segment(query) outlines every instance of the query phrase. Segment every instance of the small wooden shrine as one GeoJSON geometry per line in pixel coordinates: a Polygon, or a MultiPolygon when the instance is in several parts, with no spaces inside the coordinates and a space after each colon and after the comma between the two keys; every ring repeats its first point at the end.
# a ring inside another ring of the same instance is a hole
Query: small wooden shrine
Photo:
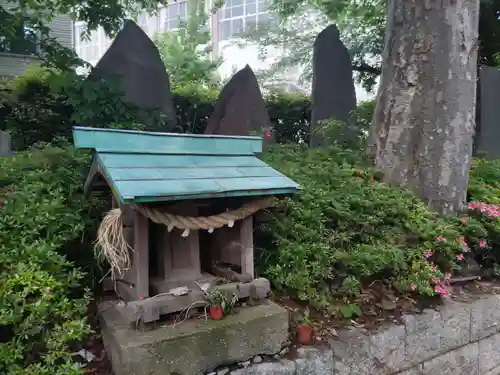
{"type": "Polygon", "coordinates": [[[211,286],[235,294],[240,298],[252,297],[253,293],[267,295],[269,284],[265,279],[254,280],[253,238],[253,214],[271,205],[274,197],[294,194],[300,189],[299,185],[261,161],[257,156],[262,150],[262,139],[258,137],[174,134],[75,127],[73,133],[76,148],[93,150],[93,160],[84,187],[86,192],[100,188],[109,189],[112,197],[112,208],[101,225],[107,220],[119,226],[119,234],[124,240],[121,248],[111,248],[120,256],[111,264],[113,273],[104,282],[105,288],[114,290],[127,303],[122,306],[123,315],[131,322],[140,320],[147,322],[158,320],[161,315],[180,311],[203,298],[203,287],[211,286]]]}

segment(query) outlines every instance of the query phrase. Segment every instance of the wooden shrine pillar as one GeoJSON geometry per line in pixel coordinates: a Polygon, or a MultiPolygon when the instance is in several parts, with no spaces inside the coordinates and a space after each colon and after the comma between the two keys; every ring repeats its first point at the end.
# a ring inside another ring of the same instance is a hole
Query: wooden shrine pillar
{"type": "Polygon", "coordinates": [[[134,272],[134,283],[135,287],[134,289],[135,299],[145,298],[149,297],[149,219],[134,209],[135,216],[134,219],[134,250],[132,253],[133,257],[132,262],[132,268],[134,272]]]}
{"type": "Polygon", "coordinates": [[[253,227],[253,216],[250,216],[240,221],[240,239],[242,247],[241,258],[241,270],[243,275],[251,276],[252,280],[254,277],[254,260],[253,227]]]}
{"type": "Polygon", "coordinates": [[[105,279],[103,286],[104,291],[111,290],[115,290],[121,298],[127,301],[131,301],[149,297],[149,219],[127,205],[121,204],[112,196],[112,208],[118,208],[122,211],[123,227],[123,231],[125,239],[133,251],[130,252],[131,260],[131,268],[123,273],[120,279],[114,281],[110,279],[105,279]]]}
{"type": "Polygon", "coordinates": [[[248,276],[252,279],[254,278],[253,239],[253,217],[251,216],[241,220],[236,221],[233,227],[224,227],[215,230],[213,234],[214,240],[212,247],[212,261],[232,264],[240,267],[242,275],[248,276]]]}

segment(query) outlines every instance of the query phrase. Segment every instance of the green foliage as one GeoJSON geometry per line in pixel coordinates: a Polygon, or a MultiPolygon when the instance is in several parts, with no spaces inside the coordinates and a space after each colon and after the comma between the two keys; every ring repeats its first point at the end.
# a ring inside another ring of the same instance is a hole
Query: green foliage
{"type": "Polygon", "coordinates": [[[330,307],[334,298],[357,296],[363,283],[380,280],[401,291],[413,289],[425,295],[433,295],[437,277],[443,280],[444,274],[440,270],[450,270],[462,248],[456,240],[460,234],[459,229],[431,211],[410,192],[381,183],[379,173],[365,166],[361,154],[335,147],[329,149],[309,150],[296,146],[277,146],[267,154],[267,162],[302,185],[302,191],[296,199],[284,199],[259,225],[260,261],[261,270],[270,278],[275,286],[295,294],[299,299],[311,302],[320,308],[330,307]],[[433,253],[431,263],[423,254],[431,248],[433,253]]]}
{"type": "Polygon", "coordinates": [[[476,201],[485,202],[493,204],[500,204],[500,160],[475,159],[472,164],[470,175],[470,179],[468,191],[470,201],[476,201]]]}
{"type": "MultiPolygon", "coordinates": [[[[144,115],[135,107],[122,101],[119,81],[99,82],[90,82],[72,73],[31,66],[24,75],[11,80],[0,81],[0,130],[8,130],[12,135],[14,150],[23,149],[39,141],[49,142],[56,136],[71,137],[71,126],[76,124],[85,126],[104,127],[114,127],[151,130],[161,130],[165,125],[160,121],[150,121],[159,117],[153,112],[144,115]],[[148,124],[144,124],[143,119],[148,119],[148,124]]],[[[277,143],[308,143],[311,105],[309,97],[299,93],[288,93],[278,90],[271,90],[264,96],[277,143]]],[[[220,92],[215,87],[204,88],[198,83],[191,83],[173,90],[173,100],[177,116],[177,127],[171,131],[182,133],[203,133],[220,92]]],[[[351,122],[359,133],[367,133],[373,112],[374,101],[361,103],[356,112],[352,114],[351,122]]]]}
{"type": "MultiPolygon", "coordinates": [[[[303,83],[310,83],[312,74],[311,64],[312,58],[312,44],[318,31],[317,26],[332,23],[336,24],[339,28],[343,42],[349,49],[357,79],[369,90],[374,88],[377,77],[381,72],[387,15],[387,1],[381,0],[336,0],[328,1],[306,0],[272,0],[272,8],[281,16],[281,22],[270,29],[262,32],[255,32],[249,39],[259,42],[263,48],[271,46],[283,47],[284,51],[278,59],[263,76],[272,77],[287,68],[299,66],[304,67],[301,79],[303,83]],[[309,18],[305,13],[312,10],[317,13],[309,18]]],[[[500,43],[498,37],[500,30],[500,22],[497,16],[500,9],[500,0],[481,0],[480,5],[479,32],[479,63],[491,66],[499,66],[500,43]]]]}
{"type": "Polygon", "coordinates": [[[500,259],[500,160],[474,159],[470,173],[469,186],[468,192],[470,204],[469,205],[468,215],[464,215],[459,220],[464,232],[464,236],[475,260],[485,267],[499,269],[500,259]],[[479,201],[489,205],[483,207],[473,208],[479,201]]]}
{"type": "Polygon", "coordinates": [[[64,0],[58,1],[42,0],[13,0],[0,3],[0,50],[4,43],[9,48],[14,45],[24,53],[36,51],[36,53],[46,65],[63,70],[66,70],[85,63],[77,57],[74,50],[62,46],[57,39],[50,35],[50,23],[57,15],[67,15],[74,19],[84,21],[89,31],[94,30],[101,26],[108,35],[112,36],[121,28],[124,20],[140,11],[152,13],[158,10],[158,5],[166,2],[154,0],[139,0],[126,2],[115,0],[76,1],[64,0]],[[28,42],[23,28],[28,27],[30,31],[28,42]]]}
{"type": "MultiPolygon", "coordinates": [[[[170,81],[173,88],[179,88],[188,85],[200,85],[204,87],[217,86],[219,82],[217,75],[217,70],[223,61],[219,58],[212,58],[211,51],[212,53],[210,29],[208,23],[209,17],[205,10],[205,0],[195,0],[190,8],[187,21],[185,22],[181,21],[178,29],[174,31],[166,31],[155,36],[155,43],[158,48],[161,57],[168,70],[170,81]]],[[[219,9],[216,6],[209,14],[213,14],[219,9]]]]}
{"type": "MultiPolygon", "coordinates": [[[[55,136],[70,137],[72,128],[74,124],[98,127],[112,127],[119,123],[119,127],[139,129],[147,127],[140,124],[144,115],[134,106],[123,102],[119,82],[111,80],[104,82],[92,82],[71,72],[61,72],[56,70],[32,66],[23,75],[17,77],[10,81],[6,80],[0,83],[0,130],[5,130],[11,133],[12,137],[13,149],[23,149],[39,141],[50,142],[55,136]]],[[[161,128],[162,123],[149,123],[147,129],[154,129],[161,128]]],[[[148,118],[156,118],[155,115],[148,118]]]]}
{"type": "Polygon", "coordinates": [[[91,225],[90,214],[99,202],[93,199],[84,204],[81,196],[82,176],[88,166],[89,155],[75,152],[63,142],[61,146],[45,146],[16,154],[13,158],[0,158],[0,337],[0,373],[5,374],[47,375],[52,374],[82,374],[78,366],[71,361],[69,345],[91,332],[84,316],[90,293],[82,289],[83,273],[64,254],[78,253],[76,249],[86,229],[91,225]]]}

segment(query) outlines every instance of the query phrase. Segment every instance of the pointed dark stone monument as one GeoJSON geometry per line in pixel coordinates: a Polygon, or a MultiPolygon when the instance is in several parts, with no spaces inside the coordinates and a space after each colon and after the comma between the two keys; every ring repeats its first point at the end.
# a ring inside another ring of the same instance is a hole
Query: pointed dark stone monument
{"type": "Polygon", "coordinates": [[[176,115],[172,100],[169,78],[156,46],[140,27],[131,20],[127,20],[110,47],[92,71],[89,79],[103,79],[114,76],[120,77],[121,88],[125,94],[124,100],[146,111],[159,110],[166,119],[169,129],[176,127],[176,115]]]}
{"type": "Polygon", "coordinates": [[[273,142],[274,138],[271,129],[271,124],[265,102],[261,93],[257,79],[250,66],[246,65],[243,69],[239,70],[227,83],[222,89],[214,108],[214,111],[209,118],[205,134],[231,135],[240,136],[255,135],[264,137],[264,146],[273,142]]]}
{"type": "Polygon", "coordinates": [[[311,132],[310,143],[311,147],[319,147],[322,143],[321,135],[314,133],[318,128],[318,122],[329,119],[331,119],[348,123],[349,117],[352,111],[356,110],[356,96],[353,78],[352,62],[347,49],[340,39],[339,30],[335,25],[330,25],[319,33],[314,43],[313,56],[312,110],[311,117],[311,132]]]}

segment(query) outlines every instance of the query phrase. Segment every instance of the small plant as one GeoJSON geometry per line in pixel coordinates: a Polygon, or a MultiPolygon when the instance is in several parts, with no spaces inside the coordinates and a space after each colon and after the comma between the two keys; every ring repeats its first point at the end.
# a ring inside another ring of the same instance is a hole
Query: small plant
{"type": "Polygon", "coordinates": [[[312,321],[310,317],[310,312],[307,308],[302,315],[302,316],[299,320],[299,324],[306,325],[312,325],[312,321]]]}
{"type": "Polygon", "coordinates": [[[230,300],[227,295],[219,290],[214,288],[211,288],[205,291],[205,299],[209,306],[209,313],[211,318],[215,320],[219,320],[223,318],[223,316],[230,314],[238,301],[238,298],[234,293],[230,300]]]}
{"type": "Polygon", "coordinates": [[[302,345],[308,345],[312,343],[314,335],[314,328],[312,322],[310,318],[310,314],[308,309],[306,309],[303,314],[299,321],[297,326],[298,340],[302,345]]]}

